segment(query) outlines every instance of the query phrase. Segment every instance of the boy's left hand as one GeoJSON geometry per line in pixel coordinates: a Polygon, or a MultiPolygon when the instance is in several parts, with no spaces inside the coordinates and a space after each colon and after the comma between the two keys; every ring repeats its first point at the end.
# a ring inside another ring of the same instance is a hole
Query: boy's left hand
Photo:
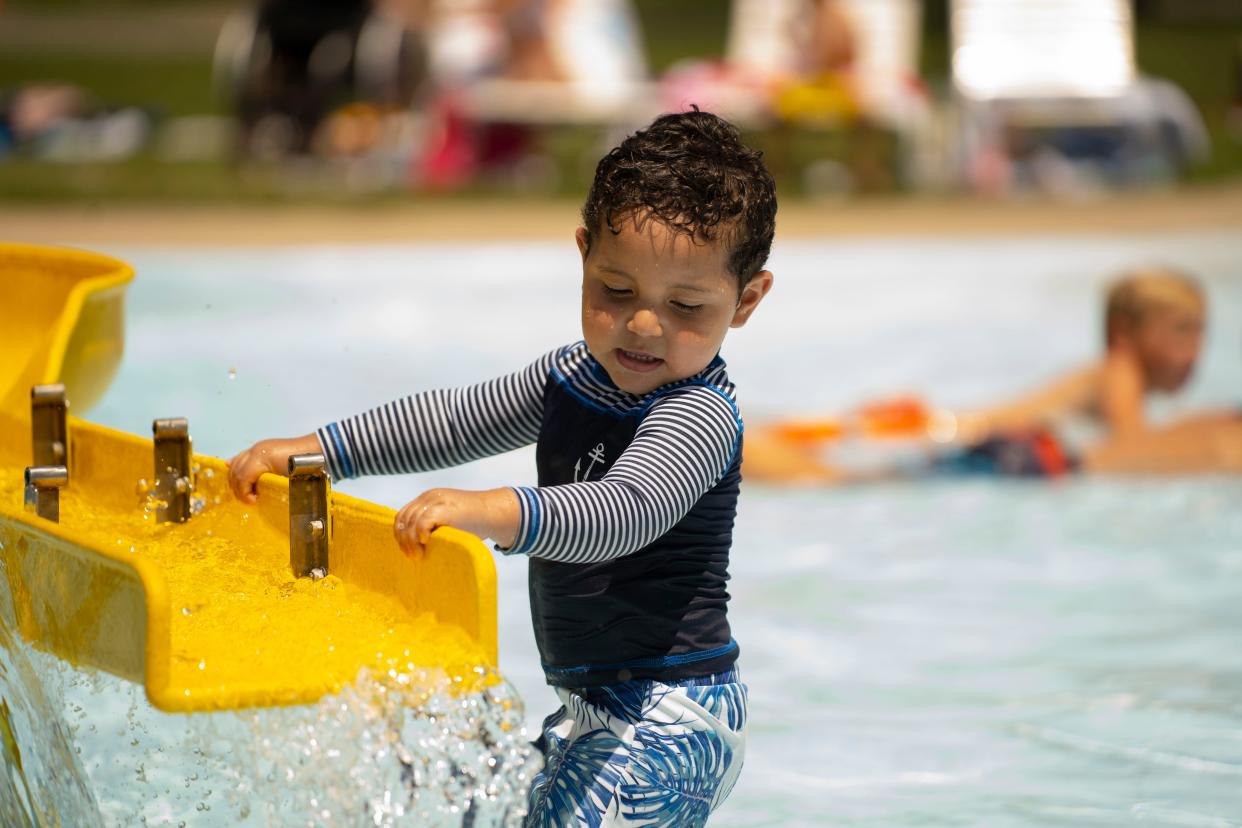
{"type": "Polygon", "coordinates": [[[441,526],[451,526],[484,537],[489,537],[502,546],[511,546],[516,537],[519,519],[519,506],[516,494],[509,488],[481,491],[472,491],[441,488],[426,491],[399,511],[394,522],[394,534],[401,549],[409,557],[416,558],[421,556],[433,531],[441,526]]]}

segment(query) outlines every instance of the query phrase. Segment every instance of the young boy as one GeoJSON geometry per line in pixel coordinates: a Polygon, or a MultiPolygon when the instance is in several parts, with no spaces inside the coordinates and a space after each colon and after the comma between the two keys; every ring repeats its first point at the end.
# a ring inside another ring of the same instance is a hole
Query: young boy
{"type": "MultiPolygon", "coordinates": [[[[980,411],[937,417],[933,423],[942,436],[950,434],[958,450],[938,456],[929,471],[981,471],[1023,476],[1059,474],[1082,464],[1088,470],[1104,467],[1092,461],[1090,451],[1081,459],[1064,450],[1055,433],[1068,417],[1079,417],[1101,425],[1101,443],[1141,448],[1150,432],[1145,415],[1145,397],[1154,392],[1172,393],[1181,389],[1190,378],[1201,349],[1206,307],[1202,292],[1193,278],[1172,269],[1141,269],[1124,274],[1108,291],[1104,319],[1106,353],[1101,358],[1015,401],[980,411]]],[[[833,484],[908,474],[911,469],[870,471],[861,475],[833,467],[810,449],[810,441],[790,438],[789,424],[774,423],[752,428],[747,440],[746,473],[753,480],[833,484]]],[[[1127,462],[1136,462],[1128,450],[1127,462]]]]}
{"type": "Polygon", "coordinates": [[[420,554],[434,528],[448,524],[494,540],[504,554],[527,554],[532,618],[543,667],[564,705],[545,721],[539,745],[546,762],[530,793],[528,825],[702,824],[732,789],[745,753],[746,691],[734,666],[738,653],[726,616],[727,565],[739,486],[742,424],[719,350],[728,328],[744,325],[773,284],[764,266],[774,234],[775,186],[758,153],[743,145],[735,129],[712,114],[696,111],[661,117],[610,152],[599,164],[575,237],[582,259],[582,342],[556,349],[517,373],[465,388],[420,393],[290,440],[263,440],[230,462],[230,482],[239,499],[253,503],[255,481],[264,472],[282,473],[291,453],[323,451],[333,477],[431,470],[537,443],[538,486],[481,491],[432,489],[400,509],[393,530],[407,554],[420,554]]]}

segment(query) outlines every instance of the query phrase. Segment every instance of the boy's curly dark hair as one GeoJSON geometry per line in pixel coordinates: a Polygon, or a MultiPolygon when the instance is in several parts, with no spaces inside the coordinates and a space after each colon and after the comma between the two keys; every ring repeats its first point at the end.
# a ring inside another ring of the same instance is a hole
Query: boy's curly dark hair
{"type": "Polygon", "coordinates": [[[722,237],[730,246],[728,266],[742,288],[761,270],[768,257],[774,235],[777,204],[774,181],[762,160],[762,153],[744,145],[736,128],[716,115],[695,108],[691,111],[660,116],[647,128],[630,136],[600,160],[582,214],[589,247],[599,229],[606,228],[615,234],[620,232],[619,224],[630,218],[654,218],[674,231],[712,242],[722,237]]]}

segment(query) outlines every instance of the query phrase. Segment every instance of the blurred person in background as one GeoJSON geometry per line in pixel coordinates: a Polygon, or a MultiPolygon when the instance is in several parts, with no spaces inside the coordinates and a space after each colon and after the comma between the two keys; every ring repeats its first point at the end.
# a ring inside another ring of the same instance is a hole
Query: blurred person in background
{"type": "Polygon", "coordinates": [[[1082,468],[1090,472],[1113,474],[1173,474],[1196,473],[1242,474],[1242,411],[1204,417],[1195,417],[1133,437],[1109,440],[1088,448],[1083,455],[1082,468]]]}
{"type": "Polygon", "coordinates": [[[1148,429],[1144,400],[1153,393],[1173,394],[1181,390],[1191,378],[1200,353],[1206,313],[1206,302],[1199,284],[1187,274],[1168,268],[1149,268],[1129,272],[1108,289],[1105,306],[1105,352],[1101,358],[1016,401],[958,417],[959,437],[969,443],[1007,432],[1053,427],[1068,417],[1082,417],[1099,424],[1109,437],[1130,437],[1148,429]]]}
{"type": "MultiPolygon", "coordinates": [[[[382,120],[391,115],[408,121],[412,112],[425,114],[419,145],[403,147],[415,156],[411,171],[414,183],[443,188],[464,184],[483,168],[513,162],[530,142],[528,129],[497,123],[465,101],[470,88],[490,81],[563,85],[568,95],[590,96],[593,101],[622,95],[647,75],[637,23],[629,0],[265,0],[229,21],[221,32],[216,53],[216,81],[230,93],[242,124],[242,148],[260,159],[312,152],[330,155],[362,154],[374,149],[395,131],[382,129],[382,120]]],[[[396,136],[410,146],[408,129],[396,136]]]]}
{"type": "Polygon", "coordinates": [[[731,99],[731,108],[744,111],[746,95],[750,95],[751,121],[771,122],[819,132],[840,131],[846,138],[840,160],[819,159],[807,172],[806,186],[812,190],[888,190],[894,185],[892,143],[887,131],[898,127],[925,102],[925,92],[916,75],[895,74],[892,65],[876,56],[901,53],[903,24],[919,20],[919,12],[896,0],[733,0],[725,59],[719,66],[670,72],[671,104],[682,105],[688,100],[731,99]]]}
{"type": "Polygon", "coordinates": [[[770,85],[801,81],[827,74],[848,72],[853,64],[856,52],[853,26],[841,0],[733,0],[726,61],[737,71],[753,76],[770,85]]]}
{"type": "Polygon", "coordinates": [[[421,4],[376,3],[371,0],[263,0],[250,9],[236,13],[227,20],[218,37],[214,60],[215,83],[231,101],[240,122],[240,150],[247,155],[270,159],[310,152],[322,143],[321,126],[336,110],[362,103],[379,110],[401,109],[413,102],[423,79],[426,58],[420,40],[406,25],[423,17],[421,4]]]}
{"type": "Polygon", "coordinates": [[[636,16],[629,0],[389,0],[406,8],[405,18],[424,34],[429,46],[431,79],[438,86],[454,86],[492,78],[539,82],[561,82],[589,86],[592,94],[613,94],[614,88],[646,79],[646,65],[636,16]]]}
{"type": "Polygon", "coordinates": [[[432,0],[427,31],[435,96],[426,109],[430,117],[429,141],[414,169],[416,183],[442,190],[463,186],[480,173],[512,167],[531,152],[534,138],[530,124],[539,121],[539,112],[529,112],[528,123],[514,124],[469,104],[471,88],[494,80],[509,84],[507,91],[520,95],[523,86],[541,88],[562,102],[579,100],[594,107],[624,101],[648,75],[637,19],[630,0],[432,0]]]}
{"type": "Polygon", "coordinates": [[[1170,268],[1145,268],[1125,274],[1108,291],[1104,316],[1105,352],[1099,359],[1015,400],[983,410],[958,414],[931,411],[915,400],[867,407],[854,417],[843,420],[777,422],[753,427],[748,434],[745,471],[750,480],[833,483],[930,472],[979,472],[1021,476],[1051,476],[1072,471],[1210,471],[1239,468],[1241,420],[1232,412],[1206,414],[1163,429],[1154,428],[1146,416],[1146,401],[1150,395],[1178,393],[1191,378],[1200,354],[1207,307],[1201,288],[1191,276],[1170,268]],[[842,437],[894,437],[953,444],[954,449],[937,451],[929,464],[924,457],[915,466],[874,468],[860,474],[834,466],[823,459],[823,449],[842,437]],[[1076,449],[1069,448],[1066,438],[1078,434],[1076,449]]]}
{"type": "Polygon", "coordinates": [[[0,97],[0,156],[27,144],[34,142],[66,122],[81,118],[89,109],[88,95],[78,87],[61,83],[26,84],[13,90],[6,90],[0,97]]]}
{"type": "Polygon", "coordinates": [[[11,153],[27,155],[47,161],[74,163],[110,162],[131,158],[147,146],[157,119],[154,112],[134,106],[110,107],[79,85],[60,82],[28,82],[7,90],[0,90],[0,159],[11,153]]]}
{"type": "Polygon", "coordinates": [[[751,110],[751,116],[826,119],[855,118],[859,109],[850,78],[857,50],[854,26],[841,0],[732,0],[724,60],[691,60],[674,65],[663,80],[666,105],[676,109],[692,102],[751,110]]]}

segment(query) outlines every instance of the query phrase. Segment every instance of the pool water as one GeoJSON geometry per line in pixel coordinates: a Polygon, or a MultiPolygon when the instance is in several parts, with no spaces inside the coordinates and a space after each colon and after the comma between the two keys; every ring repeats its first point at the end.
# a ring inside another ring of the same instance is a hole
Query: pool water
{"type": "MultiPolygon", "coordinates": [[[[1242,478],[1072,480],[1056,482],[939,480],[814,491],[745,486],[734,544],[731,617],[752,704],[746,771],[713,826],[912,825],[1242,825],[1242,600],[1242,478]]],[[[259,437],[295,434],[412,391],[491,378],[578,337],[578,256],[567,231],[565,243],[220,249],[112,248],[139,272],[130,294],[127,354],[117,381],[90,418],[143,434],[154,417],[187,416],[197,451],[228,457],[259,437]]],[[[1182,399],[1156,403],[1157,416],[1242,401],[1242,238],[1204,234],[1133,237],[890,239],[778,243],[771,264],[777,287],[746,328],[731,333],[723,351],[747,416],[834,411],[892,393],[920,394],[941,406],[976,405],[1017,391],[1098,354],[1102,286],[1121,267],[1154,261],[1182,266],[1203,277],[1211,303],[1211,325],[1201,371],[1182,399]]],[[[205,743],[227,764],[231,737],[209,739],[189,724],[153,713],[120,682],[74,674],[60,682],[65,705],[91,708],[66,717],[107,824],[232,825],[240,813],[226,802],[204,812],[197,780],[135,803],[134,759],[88,731],[138,720],[173,746],[159,772],[185,780],[207,760],[184,748],[205,743]]],[[[529,623],[523,560],[499,559],[501,670],[521,694],[528,737],[557,702],[542,680],[529,623]]],[[[534,482],[534,450],[527,449],[442,473],[342,482],[344,491],[397,508],[431,485],[483,487],[534,482]]],[[[275,788],[296,793],[300,824],[360,824],[362,810],[323,816],[310,801],[320,780],[295,775],[275,788]]],[[[293,709],[279,713],[289,744],[305,745],[312,722],[333,720],[293,709]]],[[[532,767],[513,741],[498,750],[527,775],[532,767]]],[[[230,761],[275,767],[248,747],[230,761]]],[[[263,825],[261,808],[245,818],[263,825]]]]}

